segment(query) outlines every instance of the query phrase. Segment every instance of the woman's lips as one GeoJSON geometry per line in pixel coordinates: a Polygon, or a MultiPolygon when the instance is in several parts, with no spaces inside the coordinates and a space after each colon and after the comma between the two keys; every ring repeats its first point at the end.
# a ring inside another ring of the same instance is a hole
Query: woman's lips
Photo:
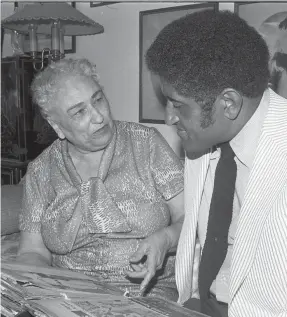
{"type": "Polygon", "coordinates": [[[105,134],[106,133],[108,129],[108,125],[107,124],[105,125],[104,126],[93,133],[93,137],[94,135],[95,137],[101,135],[101,134],[105,134]]]}

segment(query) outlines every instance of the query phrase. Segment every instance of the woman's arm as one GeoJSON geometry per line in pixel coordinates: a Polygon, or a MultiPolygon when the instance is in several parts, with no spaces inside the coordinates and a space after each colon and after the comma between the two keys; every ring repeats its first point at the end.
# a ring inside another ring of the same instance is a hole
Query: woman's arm
{"type": "Polygon", "coordinates": [[[16,260],[17,262],[25,264],[29,264],[39,266],[51,266],[51,261],[52,257],[50,252],[45,246],[40,232],[21,232],[20,244],[16,260]]]}
{"type": "Polygon", "coordinates": [[[167,203],[169,207],[171,216],[171,224],[170,226],[163,229],[165,232],[167,236],[169,243],[169,250],[167,251],[175,251],[177,246],[182,226],[184,219],[184,202],[183,195],[184,197],[183,190],[182,192],[173,198],[168,201],[167,203]]]}
{"type": "Polygon", "coordinates": [[[131,267],[135,270],[126,272],[127,276],[134,278],[143,278],[140,289],[143,292],[155,274],[157,270],[161,269],[166,255],[169,252],[175,250],[178,242],[184,218],[183,191],[182,192],[167,202],[170,208],[171,220],[170,226],[159,230],[142,241],[137,251],[132,256],[130,259],[131,267]],[[141,261],[144,256],[148,256],[146,261],[143,265],[141,261]]]}

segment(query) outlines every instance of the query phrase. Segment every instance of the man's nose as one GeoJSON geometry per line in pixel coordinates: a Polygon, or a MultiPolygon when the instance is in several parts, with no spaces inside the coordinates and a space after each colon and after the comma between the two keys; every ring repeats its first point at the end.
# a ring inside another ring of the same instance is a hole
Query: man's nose
{"type": "Polygon", "coordinates": [[[179,120],[179,119],[171,102],[169,101],[167,101],[167,103],[165,113],[165,120],[166,124],[171,126],[172,125],[176,124],[179,120]]]}

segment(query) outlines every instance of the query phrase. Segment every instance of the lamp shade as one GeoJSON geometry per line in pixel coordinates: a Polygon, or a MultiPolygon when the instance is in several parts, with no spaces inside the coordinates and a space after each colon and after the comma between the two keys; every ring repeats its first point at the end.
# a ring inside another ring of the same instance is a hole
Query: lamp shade
{"type": "Polygon", "coordinates": [[[59,21],[64,30],[65,36],[71,36],[90,35],[104,32],[103,26],[89,18],[70,5],[64,2],[49,2],[45,3],[43,2],[40,4],[35,4],[27,5],[21,10],[16,12],[2,21],[2,27],[16,31],[20,33],[29,33],[28,28],[30,24],[37,25],[37,33],[42,34],[51,34],[51,24],[55,21],[59,21]]]}

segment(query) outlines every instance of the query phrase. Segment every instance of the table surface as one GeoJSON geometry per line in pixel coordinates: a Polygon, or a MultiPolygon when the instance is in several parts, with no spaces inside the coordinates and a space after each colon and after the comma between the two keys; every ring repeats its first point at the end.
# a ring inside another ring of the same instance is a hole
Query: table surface
{"type": "MultiPolygon", "coordinates": [[[[49,267],[43,267],[28,265],[20,264],[14,261],[7,261],[3,260],[1,264],[1,269],[16,270],[24,272],[41,273],[45,274],[45,275],[49,274],[54,275],[59,275],[63,277],[70,277],[70,279],[81,278],[81,280],[93,280],[97,281],[97,278],[80,273],[61,268],[49,267]]],[[[194,316],[201,317],[209,317],[205,315],[191,310],[184,309],[185,313],[180,312],[176,315],[172,314],[173,317],[178,316],[187,316],[186,313],[190,317],[194,316]]],[[[172,307],[178,307],[178,304],[168,301],[164,302],[164,307],[170,307],[172,311],[176,311],[181,309],[172,307]]],[[[119,291],[118,295],[122,296],[122,291],[118,290],[119,291]]],[[[167,315],[171,316],[170,314],[167,315]]]]}

